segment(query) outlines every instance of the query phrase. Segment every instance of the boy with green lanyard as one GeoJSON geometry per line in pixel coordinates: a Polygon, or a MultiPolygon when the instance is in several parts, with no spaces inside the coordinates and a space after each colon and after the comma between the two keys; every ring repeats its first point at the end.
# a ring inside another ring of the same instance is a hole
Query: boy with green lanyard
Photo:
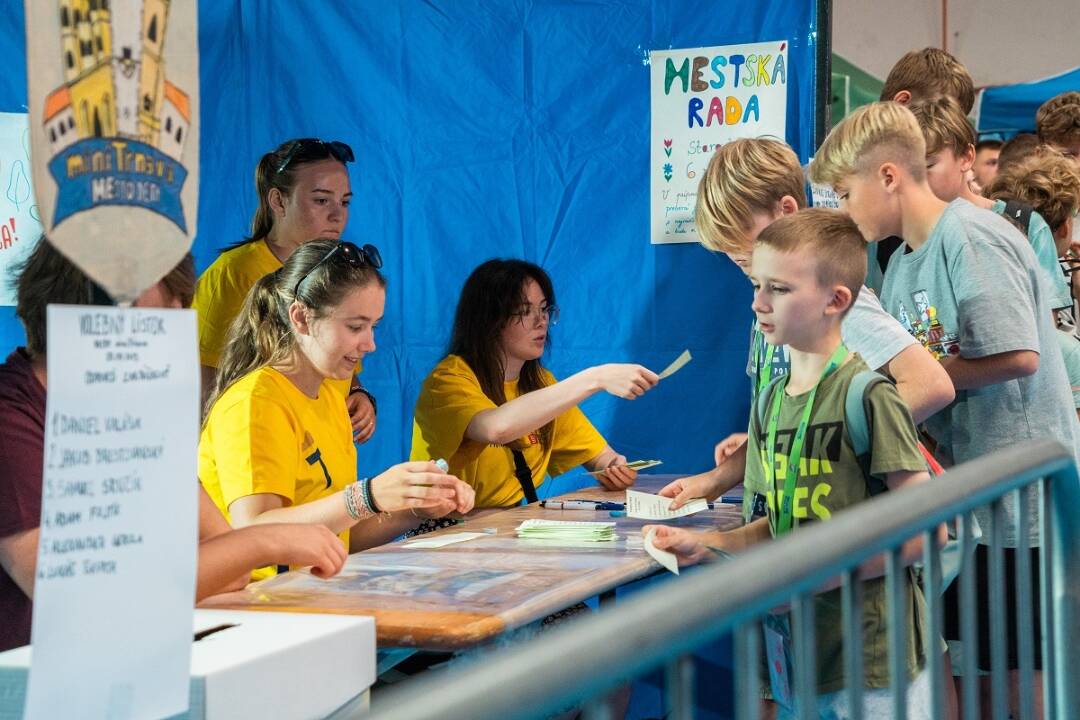
{"type": "MultiPolygon", "coordinates": [[[[768,138],[740,138],[724,145],[713,154],[699,188],[695,217],[702,244],[711,251],[724,254],[745,273],[750,274],[750,258],[757,235],[775,219],[801,211],[806,206],[805,177],[796,153],[782,141],[768,138]]],[[[933,357],[883,308],[870,290],[861,287],[842,323],[841,334],[848,347],[859,354],[870,367],[895,379],[897,390],[918,423],[950,404],[955,396],[950,379],[933,357]]],[[[716,445],[714,469],[674,481],[659,491],[661,496],[673,497],[672,510],[696,497],[714,499],[744,480],[746,433],[737,433],[716,445]]],[[[773,380],[789,372],[789,349],[770,344],[754,324],[746,371],[751,381],[752,399],[773,380]]],[[[764,496],[744,487],[744,520],[765,515],[764,496]]]]}
{"type": "MultiPolygon", "coordinates": [[[[805,524],[822,521],[877,494],[924,482],[929,478],[910,413],[891,382],[872,384],[865,394],[870,438],[868,457],[857,458],[845,425],[845,401],[849,384],[869,366],[842,344],[840,326],[865,278],[867,250],[856,225],[839,211],[816,207],[775,221],[759,235],[753,253],[751,277],[755,290],[753,308],[761,331],[772,346],[787,345],[791,371],[764,387],[760,412],[751,412],[745,484],[764,488],[768,515],[732,531],[697,533],[669,526],[646,526],[642,532],[656,531],[655,546],[675,553],[681,564],[693,564],[713,557],[710,548],[734,552],[789,532],[797,532],[805,524]]],[[[879,557],[863,566],[864,717],[888,717],[890,710],[887,627],[883,564],[879,557]]],[[[845,716],[840,593],[832,584],[817,595],[814,612],[818,679],[817,716],[845,716]]],[[[928,679],[922,670],[926,653],[923,631],[925,608],[920,588],[904,573],[904,605],[915,610],[904,618],[909,679],[908,708],[914,718],[928,706],[928,679]]],[[[918,560],[922,551],[921,536],[906,543],[901,551],[906,564],[918,560]]],[[[773,697],[788,711],[782,688],[773,686],[773,697]]]]}

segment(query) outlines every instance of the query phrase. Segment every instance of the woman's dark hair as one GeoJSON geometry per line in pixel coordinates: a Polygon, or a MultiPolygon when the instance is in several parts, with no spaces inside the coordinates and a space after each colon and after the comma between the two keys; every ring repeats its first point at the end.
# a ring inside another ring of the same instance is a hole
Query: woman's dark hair
{"type": "Polygon", "coordinates": [[[226,249],[231,249],[266,237],[273,226],[274,218],[268,199],[269,190],[276,188],[285,195],[290,195],[296,184],[297,170],[308,164],[329,159],[338,160],[344,166],[344,161],[335,153],[331,144],[320,142],[310,142],[303,139],[292,139],[283,143],[274,150],[263,155],[255,169],[255,181],[258,200],[258,206],[252,220],[250,236],[243,241],[226,249]]]}
{"type": "Polygon", "coordinates": [[[386,280],[372,265],[354,266],[327,255],[340,243],[336,239],[318,239],[303,245],[294,252],[280,269],[261,277],[248,293],[241,310],[230,326],[222,359],[213,390],[205,406],[207,418],[214,403],[234,382],[261,367],[283,363],[291,357],[296,348],[296,337],[289,316],[289,308],[295,300],[313,312],[313,319],[323,318],[342,302],[350,291],[373,284],[385,289],[386,280]]]}
{"type": "MultiPolygon", "coordinates": [[[[24,325],[27,341],[27,350],[33,355],[44,355],[47,351],[46,307],[50,304],[91,305],[112,305],[112,301],[102,288],[86,275],[42,235],[34,249],[24,261],[14,268],[16,297],[16,314],[24,325]]],[[[161,281],[167,291],[180,300],[184,307],[189,307],[194,293],[195,276],[193,256],[188,252],[181,260],[161,281]]]]}
{"type": "MultiPolygon", "coordinates": [[[[478,266],[465,281],[456,310],[448,352],[462,358],[474,372],[485,395],[497,405],[505,404],[504,379],[504,357],[500,351],[502,331],[528,301],[525,295],[526,282],[531,279],[538,284],[549,306],[557,304],[552,283],[546,272],[535,264],[515,259],[492,259],[478,266]]],[[[540,359],[525,361],[520,373],[518,387],[521,395],[547,386],[540,359]]],[[[550,447],[554,429],[554,419],[539,430],[541,443],[545,448],[550,447]]]]}

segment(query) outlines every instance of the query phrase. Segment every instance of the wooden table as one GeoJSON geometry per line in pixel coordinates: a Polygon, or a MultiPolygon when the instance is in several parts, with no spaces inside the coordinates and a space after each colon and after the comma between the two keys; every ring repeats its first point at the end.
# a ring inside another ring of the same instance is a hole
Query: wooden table
{"type": "MultiPolygon", "coordinates": [[[[437,549],[410,549],[397,542],[352,555],[338,577],[323,581],[305,572],[292,572],[252,584],[243,590],[208,598],[199,607],[371,615],[376,618],[378,646],[419,648],[430,650],[456,650],[472,647],[582,601],[648,575],[661,567],[643,551],[640,529],[647,521],[610,516],[608,512],[544,509],[532,506],[475,513],[460,525],[423,536],[429,538],[460,531],[485,531],[490,535],[437,549]],[[617,542],[574,546],[516,538],[514,529],[527,518],[616,521],[617,542]]],[[[712,510],[666,523],[684,527],[729,529],[741,524],[738,505],[723,504],[712,510]]],[[[592,499],[622,502],[624,494],[595,487],[564,495],[558,499],[592,499]]],[[[676,475],[640,476],[636,489],[655,492],[676,475]]]]}

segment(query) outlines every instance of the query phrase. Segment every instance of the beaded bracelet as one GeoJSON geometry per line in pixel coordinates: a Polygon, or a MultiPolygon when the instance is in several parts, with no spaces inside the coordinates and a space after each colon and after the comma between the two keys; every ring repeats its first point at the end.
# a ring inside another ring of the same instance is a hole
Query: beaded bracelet
{"type": "Polygon", "coordinates": [[[365,487],[364,487],[369,481],[365,478],[347,486],[343,492],[344,501],[347,513],[354,520],[358,521],[372,516],[376,514],[367,501],[365,487]]]}

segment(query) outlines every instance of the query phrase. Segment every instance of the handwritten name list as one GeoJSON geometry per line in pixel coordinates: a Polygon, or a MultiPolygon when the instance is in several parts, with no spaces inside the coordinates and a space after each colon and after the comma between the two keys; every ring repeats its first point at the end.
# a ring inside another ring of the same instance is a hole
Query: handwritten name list
{"type": "Polygon", "coordinates": [[[181,310],[71,306],[48,307],[48,379],[43,498],[32,635],[34,648],[26,717],[58,717],[75,706],[95,717],[141,718],[169,716],[187,709],[197,534],[198,382],[194,312],[181,310]]]}

